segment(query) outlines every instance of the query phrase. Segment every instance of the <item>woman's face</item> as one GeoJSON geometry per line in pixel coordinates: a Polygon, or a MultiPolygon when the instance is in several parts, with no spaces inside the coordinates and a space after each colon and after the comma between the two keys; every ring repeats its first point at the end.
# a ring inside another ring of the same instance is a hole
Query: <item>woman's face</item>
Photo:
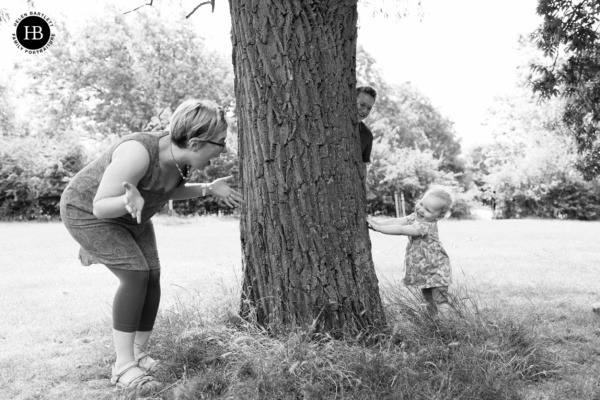
{"type": "Polygon", "coordinates": [[[192,168],[201,170],[210,165],[211,160],[218,157],[227,151],[226,144],[227,130],[223,130],[219,134],[209,141],[200,141],[197,149],[193,150],[194,155],[190,164],[192,168]]]}

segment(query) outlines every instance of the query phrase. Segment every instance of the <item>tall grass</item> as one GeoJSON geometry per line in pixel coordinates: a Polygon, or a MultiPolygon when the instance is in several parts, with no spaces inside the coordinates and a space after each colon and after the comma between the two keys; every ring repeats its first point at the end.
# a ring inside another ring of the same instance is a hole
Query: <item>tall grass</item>
{"type": "MultiPolygon", "coordinates": [[[[600,320],[590,307],[600,299],[598,271],[600,223],[533,220],[503,221],[444,221],[440,228],[444,243],[452,258],[456,281],[451,287],[457,316],[449,321],[433,319],[421,310],[422,299],[390,279],[400,279],[405,240],[385,235],[372,235],[373,255],[390,327],[370,338],[346,338],[342,342],[298,327],[270,335],[237,319],[241,271],[238,221],[232,219],[203,217],[192,219],[159,218],[155,222],[163,270],[161,310],[150,352],[164,364],[157,376],[164,384],[162,390],[145,397],[156,399],[346,399],[373,398],[456,399],[600,400],[600,320]]],[[[0,223],[0,400],[61,400],[142,398],[139,394],[116,391],[109,381],[114,355],[111,331],[110,307],[118,281],[103,266],[81,268],[76,258],[78,247],[60,223],[0,223]]]]}
{"type": "MultiPolygon", "coordinates": [[[[524,383],[551,377],[557,368],[556,361],[543,347],[543,341],[535,334],[531,324],[504,317],[496,310],[482,310],[473,296],[463,286],[453,293],[454,315],[449,319],[438,319],[425,312],[418,297],[398,285],[388,285],[382,291],[390,327],[370,338],[347,338],[337,340],[326,334],[313,334],[305,329],[295,328],[274,336],[249,323],[243,321],[232,312],[237,296],[224,297],[207,310],[197,293],[178,299],[171,308],[161,312],[152,342],[153,354],[164,364],[156,377],[166,385],[150,396],[154,398],[185,400],[198,399],[420,399],[479,399],[498,400],[521,399],[520,390],[524,383]]],[[[137,398],[135,393],[122,391],[120,399],[137,398]]]]}

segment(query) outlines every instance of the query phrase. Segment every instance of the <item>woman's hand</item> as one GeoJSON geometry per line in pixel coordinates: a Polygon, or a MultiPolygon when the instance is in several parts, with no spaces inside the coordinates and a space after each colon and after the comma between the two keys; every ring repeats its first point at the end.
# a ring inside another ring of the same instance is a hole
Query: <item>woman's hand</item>
{"type": "Polygon", "coordinates": [[[231,176],[221,178],[217,179],[209,185],[209,189],[210,193],[223,199],[226,204],[230,207],[236,207],[240,205],[243,200],[243,195],[229,186],[226,181],[233,177],[231,176]]]}
{"type": "Polygon", "coordinates": [[[123,187],[125,188],[126,192],[123,198],[124,203],[127,211],[133,218],[137,220],[138,224],[142,223],[141,222],[141,215],[143,207],[145,202],[143,198],[136,187],[128,182],[123,182],[123,187]]]}
{"type": "Polygon", "coordinates": [[[367,217],[366,221],[367,221],[368,228],[372,230],[377,231],[376,226],[377,224],[372,217],[367,217]]]}

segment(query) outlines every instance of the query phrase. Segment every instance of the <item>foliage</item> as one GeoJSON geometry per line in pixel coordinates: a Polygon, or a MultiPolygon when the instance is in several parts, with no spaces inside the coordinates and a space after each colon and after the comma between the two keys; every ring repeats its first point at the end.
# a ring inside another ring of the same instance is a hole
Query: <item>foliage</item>
{"type": "MultiPolygon", "coordinates": [[[[206,50],[203,43],[187,22],[183,23],[179,15],[163,15],[152,7],[122,16],[112,9],[85,24],[85,31],[72,30],[59,18],[55,21],[62,33],[53,46],[43,55],[23,61],[16,73],[30,78],[28,89],[23,94],[15,93],[8,87],[0,86],[0,102],[24,101],[33,108],[43,103],[45,112],[30,112],[26,114],[35,116],[25,121],[16,121],[9,107],[1,107],[0,127],[11,135],[13,142],[22,140],[15,135],[37,134],[60,141],[65,132],[72,132],[87,143],[85,151],[93,156],[122,134],[148,129],[164,129],[164,124],[148,123],[165,109],[174,109],[183,98],[204,96],[223,104],[231,103],[232,83],[231,69],[224,60],[206,50]]],[[[392,87],[385,82],[372,57],[364,49],[358,48],[357,71],[359,82],[373,85],[379,92],[376,108],[368,122],[377,139],[369,174],[369,207],[372,212],[394,213],[393,190],[404,190],[408,211],[412,210],[415,199],[432,183],[449,183],[456,186],[452,173],[460,182],[464,168],[460,159],[460,145],[449,120],[443,117],[419,91],[409,84],[392,87]]],[[[206,182],[222,176],[233,175],[233,185],[237,185],[238,173],[237,155],[234,149],[205,170],[193,173],[192,182],[206,182]]],[[[174,202],[175,212],[182,214],[228,212],[229,208],[212,197],[174,202]]],[[[464,206],[461,213],[453,209],[455,217],[468,211],[464,206]]],[[[234,127],[230,144],[237,138],[234,127]]]]}
{"type": "MultiPolygon", "coordinates": [[[[26,90],[19,92],[8,83],[0,83],[0,132],[11,144],[1,151],[8,156],[1,160],[4,176],[1,218],[36,218],[58,216],[58,198],[68,179],[84,166],[84,161],[96,155],[121,135],[145,129],[153,117],[168,109],[174,109],[184,98],[203,97],[227,106],[231,101],[233,78],[231,68],[223,58],[207,50],[190,22],[182,22],[181,15],[167,15],[150,8],[123,16],[113,8],[85,23],[81,29],[73,29],[61,18],[52,19],[62,33],[48,51],[38,57],[23,59],[10,74],[11,79],[25,82],[26,90]],[[63,166],[63,157],[69,159],[67,147],[78,157],[77,169],[72,170],[63,166]],[[17,118],[11,105],[21,103],[20,113],[28,118],[17,118]],[[39,149],[40,157],[34,157],[23,149],[39,149]],[[39,104],[45,104],[41,113],[39,104]]],[[[210,212],[226,207],[210,197],[193,201],[176,203],[176,210],[187,213],[210,212]]],[[[238,168],[234,151],[202,173],[195,174],[194,179],[214,178],[216,174],[231,174],[238,168]]]]}
{"type": "MultiPolygon", "coordinates": [[[[597,196],[597,182],[585,183],[576,167],[578,157],[576,140],[568,133],[568,129],[563,122],[563,109],[570,100],[566,99],[552,98],[542,103],[536,101],[536,96],[524,87],[514,88],[511,94],[497,97],[494,104],[489,110],[486,125],[493,135],[494,142],[474,147],[466,156],[470,166],[469,175],[472,181],[483,191],[476,197],[483,202],[489,201],[494,190],[497,203],[496,216],[500,218],[516,218],[529,217],[554,218],[599,219],[594,205],[583,205],[597,196]],[[572,188],[577,188],[582,191],[580,199],[573,198],[572,188]],[[579,211],[574,211],[575,207],[580,207],[579,211]]],[[[521,48],[525,58],[535,60],[538,54],[529,41],[522,39],[521,48]]],[[[522,80],[526,82],[527,76],[521,76],[522,80]]]]}
{"type": "Polygon", "coordinates": [[[358,84],[367,84],[375,87],[378,92],[377,102],[372,113],[367,122],[376,138],[384,137],[391,148],[417,148],[421,150],[432,150],[434,156],[442,161],[439,166],[442,170],[461,174],[464,170],[464,165],[460,159],[461,147],[450,120],[442,116],[431,103],[416,87],[409,83],[398,85],[390,85],[382,78],[374,59],[360,46],[357,50],[357,76],[358,84]]]}
{"type": "Polygon", "coordinates": [[[439,170],[440,161],[434,158],[431,150],[423,151],[407,148],[398,148],[392,151],[381,138],[374,143],[374,150],[372,156],[373,161],[369,168],[367,184],[369,185],[369,203],[370,213],[383,213],[392,216],[395,212],[395,204],[394,193],[403,193],[406,203],[405,207],[407,214],[411,213],[416,203],[430,185],[439,184],[450,186],[457,185],[453,175],[439,170]]]}
{"type": "Polygon", "coordinates": [[[154,8],[148,8],[125,16],[112,9],[87,22],[84,27],[69,34],[69,29],[64,25],[60,31],[65,31],[47,52],[23,65],[28,76],[36,78],[29,90],[35,101],[45,103],[48,117],[37,129],[42,133],[52,135],[71,129],[77,129],[93,138],[95,134],[125,134],[142,130],[151,117],[167,107],[174,109],[186,98],[195,97],[207,98],[222,104],[228,104],[231,100],[233,78],[231,68],[223,58],[207,50],[202,39],[195,32],[190,22],[184,22],[177,16],[158,14],[154,8]]]}
{"type": "MultiPolygon", "coordinates": [[[[382,77],[373,57],[360,46],[357,51],[357,79],[359,85],[372,85],[378,92],[377,100],[373,111],[366,122],[374,134],[373,150],[367,176],[368,194],[368,208],[370,213],[395,214],[395,204],[394,193],[403,193],[406,201],[406,212],[410,213],[419,197],[424,193],[428,186],[435,183],[452,186],[456,193],[462,193],[465,188],[460,185],[463,181],[464,163],[460,157],[461,147],[452,126],[451,121],[441,115],[418,89],[409,83],[391,87],[382,77]]],[[[455,217],[465,217],[470,215],[470,201],[463,195],[452,210],[455,217]]]]}
{"type": "MultiPolygon", "coordinates": [[[[235,188],[239,186],[239,166],[237,154],[231,151],[223,154],[217,159],[211,161],[211,165],[201,171],[194,171],[190,179],[191,182],[211,182],[218,178],[232,176],[228,183],[231,187],[235,188]]],[[[229,208],[221,199],[212,196],[208,196],[204,198],[197,198],[174,202],[173,207],[176,212],[183,215],[200,214],[218,214],[216,213],[231,214],[237,210],[229,208]]]]}
{"type": "Polygon", "coordinates": [[[13,131],[14,127],[14,110],[9,100],[10,92],[8,85],[3,82],[0,82],[0,137],[8,134],[13,131]]]}
{"type": "Polygon", "coordinates": [[[538,48],[543,50],[546,60],[533,62],[531,67],[534,74],[531,78],[532,89],[543,99],[560,95],[566,99],[562,115],[562,119],[574,137],[577,146],[578,156],[576,166],[587,180],[600,176],[600,44],[598,30],[600,23],[600,3],[595,0],[583,0],[575,2],[568,0],[539,0],[537,11],[545,19],[532,37],[538,48]]]}
{"type": "Polygon", "coordinates": [[[450,217],[456,219],[466,219],[473,218],[472,209],[478,205],[477,196],[477,189],[473,189],[475,188],[463,192],[458,190],[454,190],[453,197],[453,201],[452,206],[450,210],[450,217]]]}
{"type": "Polygon", "coordinates": [[[531,217],[588,220],[600,220],[600,185],[596,183],[570,180],[563,180],[544,183],[539,186],[511,185],[506,183],[498,192],[498,201],[497,216],[503,218],[516,218],[531,217]]]}
{"type": "MultiPolygon", "coordinates": [[[[7,8],[2,7],[1,9],[0,7],[0,26],[1,24],[10,22],[11,19],[10,14],[7,8]]],[[[34,0],[27,0],[26,3],[29,9],[35,8],[34,7],[34,0]]]]}
{"type": "Polygon", "coordinates": [[[16,140],[0,139],[0,219],[48,219],[57,217],[60,213],[59,208],[60,197],[70,178],[84,166],[84,153],[81,147],[67,141],[59,143],[52,141],[31,137],[16,140]]]}
{"type": "Polygon", "coordinates": [[[388,117],[374,125],[374,129],[387,139],[390,146],[394,148],[401,147],[419,148],[423,150],[430,149],[434,157],[441,161],[439,166],[441,170],[461,174],[464,170],[464,166],[459,158],[461,151],[461,146],[450,120],[444,117],[434,108],[429,99],[419,92],[417,88],[407,83],[391,88],[391,95],[393,99],[394,115],[388,117]]]}

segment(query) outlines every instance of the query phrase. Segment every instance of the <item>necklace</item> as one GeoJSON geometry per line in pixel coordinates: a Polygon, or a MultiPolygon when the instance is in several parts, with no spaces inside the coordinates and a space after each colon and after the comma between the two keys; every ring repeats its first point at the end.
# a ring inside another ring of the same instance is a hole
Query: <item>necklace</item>
{"type": "Polygon", "coordinates": [[[186,168],[186,173],[185,177],[177,162],[174,156],[172,149],[172,143],[170,142],[169,144],[172,157],[176,167],[182,179],[187,182],[189,178],[189,168],[186,168]]]}

